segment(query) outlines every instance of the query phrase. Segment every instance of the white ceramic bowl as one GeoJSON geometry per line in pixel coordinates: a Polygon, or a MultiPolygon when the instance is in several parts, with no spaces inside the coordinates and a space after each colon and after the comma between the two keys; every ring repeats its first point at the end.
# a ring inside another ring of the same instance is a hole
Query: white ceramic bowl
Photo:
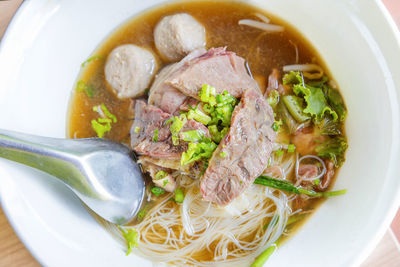
{"type": "MultiPolygon", "coordinates": [[[[347,132],[349,143],[346,162],[342,168],[335,188],[348,188],[347,195],[328,200],[298,233],[272,256],[266,266],[354,266],[360,263],[373,248],[388,226],[399,203],[400,180],[399,175],[399,111],[400,61],[399,34],[388,13],[379,1],[348,0],[326,1],[300,0],[259,0],[251,2],[287,20],[309,39],[322,56],[339,84],[348,107],[347,132]]],[[[26,0],[13,20],[1,44],[0,57],[0,127],[45,136],[64,137],[68,99],[81,63],[110,32],[130,17],[162,1],[158,0],[145,1],[133,0],[104,1],[94,0],[81,1],[77,0],[39,1],[26,0]]],[[[0,160],[0,195],[3,208],[18,235],[40,263],[47,266],[152,266],[133,255],[126,257],[121,246],[88,214],[76,197],[49,176],[32,169],[4,160],[0,160]]]]}

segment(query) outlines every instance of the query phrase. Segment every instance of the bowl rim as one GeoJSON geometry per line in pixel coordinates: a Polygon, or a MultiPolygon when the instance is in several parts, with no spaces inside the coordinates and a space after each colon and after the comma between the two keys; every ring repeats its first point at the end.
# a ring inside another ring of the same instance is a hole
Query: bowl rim
{"type": "MultiPolygon", "coordinates": [[[[394,196],[390,206],[385,213],[384,217],[377,228],[377,231],[372,235],[370,240],[358,254],[354,258],[352,266],[357,266],[361,264],[376,246],[388,229],[396,213],[400,206],[400,187],[393,190],[397,193],[394,196]]],[[[31,254],[41,265],[45,265],[46,259],[41,257],[41,255],[35,253],[35,251],[28,240],[24,236],[22,230],[15,226],[16,224],[15,219],[11,214],[9,207],[0,194],[0,204],[7,219],[18,237],[31,254]]],[[[380,22],[389,28],[393,37],[397,47],[400,48],[400,32],[392,17],[382,1],[378,0],[373,1],[377,8],[376,13],[379,17],[380,22]]],[[[8,42],[10,34],[13,32],[20,20],[24,18],[26,11],[30,9],[32,3],[36,1],[23,1],[12,18],[0,42],[0,55],[3,53],[4,47],[8,42]]],[[[392,150],[392,156],[400,154],[399,146],[395,146],[392,150]]],[[[395,86],[396,92],[400,95],[400,88],[395,86]]],[[[399,132],[397,124],[397,128],[393,129],[393,132],[399,132]]],[[[394,176],[393,172],[387,175],[394,176]]]]}

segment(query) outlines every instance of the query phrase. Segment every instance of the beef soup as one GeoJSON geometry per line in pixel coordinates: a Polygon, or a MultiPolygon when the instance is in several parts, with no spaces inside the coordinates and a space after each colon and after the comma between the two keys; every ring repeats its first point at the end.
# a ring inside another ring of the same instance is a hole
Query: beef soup
{"type": "Polygon", "coordinates": [[[347,141],[343,131],[347,111],[336,84],[316,52],[291,26],[270,14],[243,3],[200,1],[165,5],[138,15],[115,31],[84,63],[71,99],[68,134],[70,138],[101,137],[124,143],[137,155],[147,179],[146,202],[130,226],[119,227],[100,221],[112,232],[126,242],[127,250],[152,261],[181,266],[231,266],[261,266],[278,245],[309,217],[326,198],[342,194],[346,191],[330,191],[340,167],[344,162],[347,141]]]}

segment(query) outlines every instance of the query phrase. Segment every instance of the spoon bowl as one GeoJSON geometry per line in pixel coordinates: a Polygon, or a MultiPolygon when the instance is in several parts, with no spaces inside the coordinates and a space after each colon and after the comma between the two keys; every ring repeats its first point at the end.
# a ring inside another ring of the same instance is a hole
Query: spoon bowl
{"type": "Polygon", "coordinates": [[[61,139],[41,137],[4,130],[0,130],[0,156],[38,169],[48,173],[56,177],[72,190],[88,207],[101,217],[112,223],[119,224],[125,224],[131,221],[139,211],[144,198],[145,186],[141,169],[135,161],[135,157],[132,151],[124,145],[115,142],[100,138],[72,139],[61,139]]]}

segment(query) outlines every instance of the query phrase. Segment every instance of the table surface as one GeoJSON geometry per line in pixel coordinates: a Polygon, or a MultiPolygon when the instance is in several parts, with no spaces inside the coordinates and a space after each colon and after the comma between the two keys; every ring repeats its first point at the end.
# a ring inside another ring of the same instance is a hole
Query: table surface
{"type": "MultiPolygon", "coordinates": [[[[20,266],[29,267],[40,266],[38,262],[35,260],[16,235],[0,207],[0,266],[20,266]]],[[[392,232],[389,230],[372,253],[360,267],[396,266],[400,266],[400,252],[394,240],[392,232]]],[[[12,0],[10,1],[0,1],[0,40],[9,22],[16,10],[22,2],[22,0],[12,0]]],[[[400,28],[400,0],[383,0],[385,4],[394,17],[400,28]]]]}

